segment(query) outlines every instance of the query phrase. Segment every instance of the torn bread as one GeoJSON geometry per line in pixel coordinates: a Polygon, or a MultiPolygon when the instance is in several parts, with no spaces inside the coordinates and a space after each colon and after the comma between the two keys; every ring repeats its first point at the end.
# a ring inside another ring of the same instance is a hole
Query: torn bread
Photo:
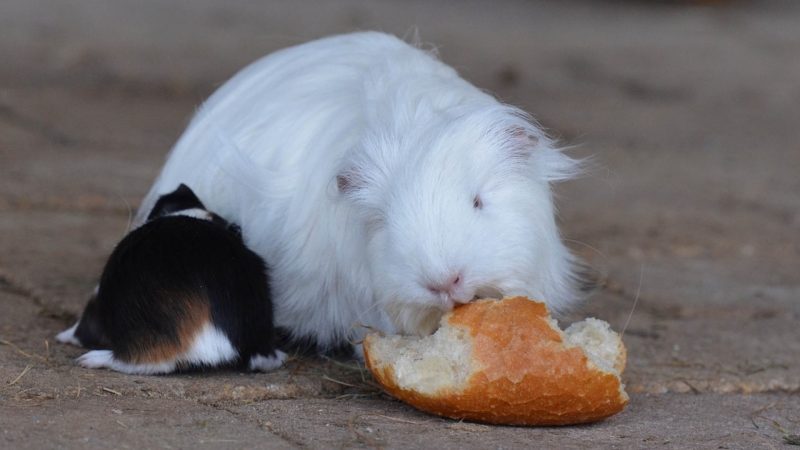
{"type": "Polygon", "coordinates": [[[629,401],[620,377],[625,364],[626,350],[620,338],[604,321],[591,318],[574,324],[562,332],[543,304],[523,297],[515,297],[501,300],[479,300],[458,308],[443,317],[440,327],[433,335],[421,338],[370,334],[364,341],[365,361],[376,379],[391,395],[421,410],[446,417],[498,424],[537,425],[564,425],[598,421],[621,411],[629,401]]]}

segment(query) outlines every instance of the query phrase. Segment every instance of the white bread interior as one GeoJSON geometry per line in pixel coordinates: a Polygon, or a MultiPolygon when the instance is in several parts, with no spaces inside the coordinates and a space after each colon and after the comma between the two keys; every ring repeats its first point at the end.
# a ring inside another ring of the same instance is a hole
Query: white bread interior
{"type": "Polygon", "coordinates": [[[613,331],[608,323],[595,318],[588,318],[582,321],[574,323],[564,331],[565,341],[572,345],[580,347],[592,363],[602,371],[612,373],[619,376],[624,368],[625,360],[624,346],[619,335],[613,331]]]}
{"type": "Polygon", "coordinates": [[[378,366],[388,365],[393,367],[396,381],[399,387],[417,391],[426,395],[434,394],[442,390],[458,390],[458,386],[464,386],[470,375],[474,372],[471,340],[467,331],[461,328],[443,325],[433,335],[422,337],[389,336],[374,340],[370,353],[378,366]]]}
{"type": "MultiPolygon", "coordinates": [[[[468,330],[449,325],[445,316],[440,327],[433,335],[422,337],[387,336],[375,339],[371,344],[370,355],[377,367],[388,366],[392,367],[397,385],[403,389],[412,390],[424,395],[436,395],[448,392],[458,392],[465,388],[471,375],[480,369],[472,356],[472,342],[468,330]]],[[[583,321],[575,323],[562,332],[554,319],[548,319],[550,326],[561,334],[566,347],[578,346],[583,350],[590,362],[602,371],[619,376],[624,366],[625,354],[621,339],[610,327],[608,323],[594,318],[589,318],[583,321]]]]}

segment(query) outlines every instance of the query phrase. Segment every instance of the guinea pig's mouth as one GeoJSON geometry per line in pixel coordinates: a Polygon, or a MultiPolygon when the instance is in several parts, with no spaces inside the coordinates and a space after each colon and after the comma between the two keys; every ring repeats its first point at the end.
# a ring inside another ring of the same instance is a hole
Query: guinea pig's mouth
{"type": "Polygon", "coordinates": [[[505,296],[503,292],[499,289],[493,286],[488,286],[480,288],[476,291],[475,295],[472,300],[482,299],[489,298],[497,299],[501,299],[505,296]]]}
{"type": "Polygon", "coordinates": [[[447,312],[460,305],[468,304],[475,300],[488,298],[499,299],[503,298],[503,294],[498,289],[489,287],[491,288],[484,288],[477,291],[470,299],[466,300],[459,299],[448,296],[441,299],[440,308],[443,312],[447,312]]]}
{"type": "Polygon", "coordinates": [[[473,296],[468,300],[456,300],[448,296],[435,299],[418,299],[412,302],[396,300],[385,304],[385,309],[400,334],[407,334],[423,336],[431,334],[438,328],[441,316],[459,305],[467,304],[478,299],[491,298],[502,299],[502,292],[495,287],[487,286],[476,290],[473,296]]]}
{"type": "Polygon", "coordinates": [[[432,334],[438,327],[440,318],[446,311],[442,308],[420,303],[408,303],[394,302],[386,305],[385,309],[396,328],[396,332],[402,335],[411,335],[424,336],[432,334]]]}

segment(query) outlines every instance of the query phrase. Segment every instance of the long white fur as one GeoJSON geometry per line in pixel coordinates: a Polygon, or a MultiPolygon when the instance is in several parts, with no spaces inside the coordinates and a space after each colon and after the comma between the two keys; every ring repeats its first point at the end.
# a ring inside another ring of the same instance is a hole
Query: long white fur
{"type": "Polygon", "coordinates": [[[209,209],[241,225],[247,243],[270,264],[276,325],[289,328],[297,335],[314,335],[324,345],[361,335],[360,323],[390,332],[422,332],[448,302],[424,288],[426,282],[437,282],[457,271],[464,271],[464,284],[458,296],[523,294],[544,300],[556,311],[565,308],[574,298],[571,255],[562,244],[555,223],[550,183],[571,177],[577,167],[522,112],[502,104],[459,77],[455,71],[431,55],[392,36],[375,32],[363,32],[326,38],[273,53],[251,64],[227,82],[202,106],[177,144],[138,212],[136,222],[141,223],[157,198],[184,182],[191,186],[209,209]],[[215,163],[220,152],[236,151],[241,148],[257,170],[258,201],[252,201],[252,190],[215,163]],[[344,195],[336,189],[340,173],[351,184],[344,195]],[[472,209],[472,198],[479,193],[485,205],[481,211],[472,209]],[[219,134],[227,136],[234,145],[220,145],[219,134]]]}
{"type": "MultiPolygon", "coordinates": [[[[206,366],[211,367],[230,362],[238,357],[238,353],[224,333],[211,324],[206,324],[196,336],[190,348],[184,353],[177,356],[172,360],[149,364],[138,364],[128,363],[115,358],[112,350],[94,350],[86,353],[77,359],[78,364],[87,368],[106,368],[117,371],[132,374],[164,374],[172,372],[180,367],[195,366],[206,366]]],[[[281,367],[282,359],[280,363],[275,362],[273,368],[281,367]]]]}

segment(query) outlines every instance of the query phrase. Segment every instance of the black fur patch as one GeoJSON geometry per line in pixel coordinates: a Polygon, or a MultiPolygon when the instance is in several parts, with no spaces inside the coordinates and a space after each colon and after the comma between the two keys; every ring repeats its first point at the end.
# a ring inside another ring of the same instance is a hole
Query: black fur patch
{"type": "Polygon", "coordinates": [[[203,204],[189,187],[182,183],[175,191],[160,197],[147,217],[147,221],[160,217],[166,216],[179,211],[198,208],[205,210],[205,206],[203,204]]]}
{"type": "Polygon", "coordinates": [[[85,330],[80,338],[106,344],[121,361],[133,361],[160,346],[184,348],[191,343],[182,342],[181,324],[191,319],[188,314],[198,308],[210,312],[211,322],[225,334],[240,354],[240,363],[246,364],[253,354],[274,356],[275,344],[272,317],[272,304],[268,286],[267,268],[263,260],[245,246],[240,235],[217,223],[183,216],[170,216],[154,219],[133,231],[120,242],[110,257],[101,278],[97,298],[88,304],[79,326],[85,330]]]}
{"type": "Polygon", "coordinates": [[[87,304],[75,332],[75,336],[79,341],[82,346],[91,349],[105,349],[110,348],[111,344],[104,331],[104,327],[99,314],[97,310],[98,306],[96,295],[93,295],[87,304]]]}
{"type": "Polygon", "coordinates": [[[312,336],[294,337],[288,329],[281,327],[276,327],[276,335],[277,347],[288,353],[298,355],[309,357],[322,355],[337,359],[345,360],[354,358],[355,352],[353,345],[346,341],[341,341],[330,347],[325,347],[319,346],[317,340],[312,336]]]}

